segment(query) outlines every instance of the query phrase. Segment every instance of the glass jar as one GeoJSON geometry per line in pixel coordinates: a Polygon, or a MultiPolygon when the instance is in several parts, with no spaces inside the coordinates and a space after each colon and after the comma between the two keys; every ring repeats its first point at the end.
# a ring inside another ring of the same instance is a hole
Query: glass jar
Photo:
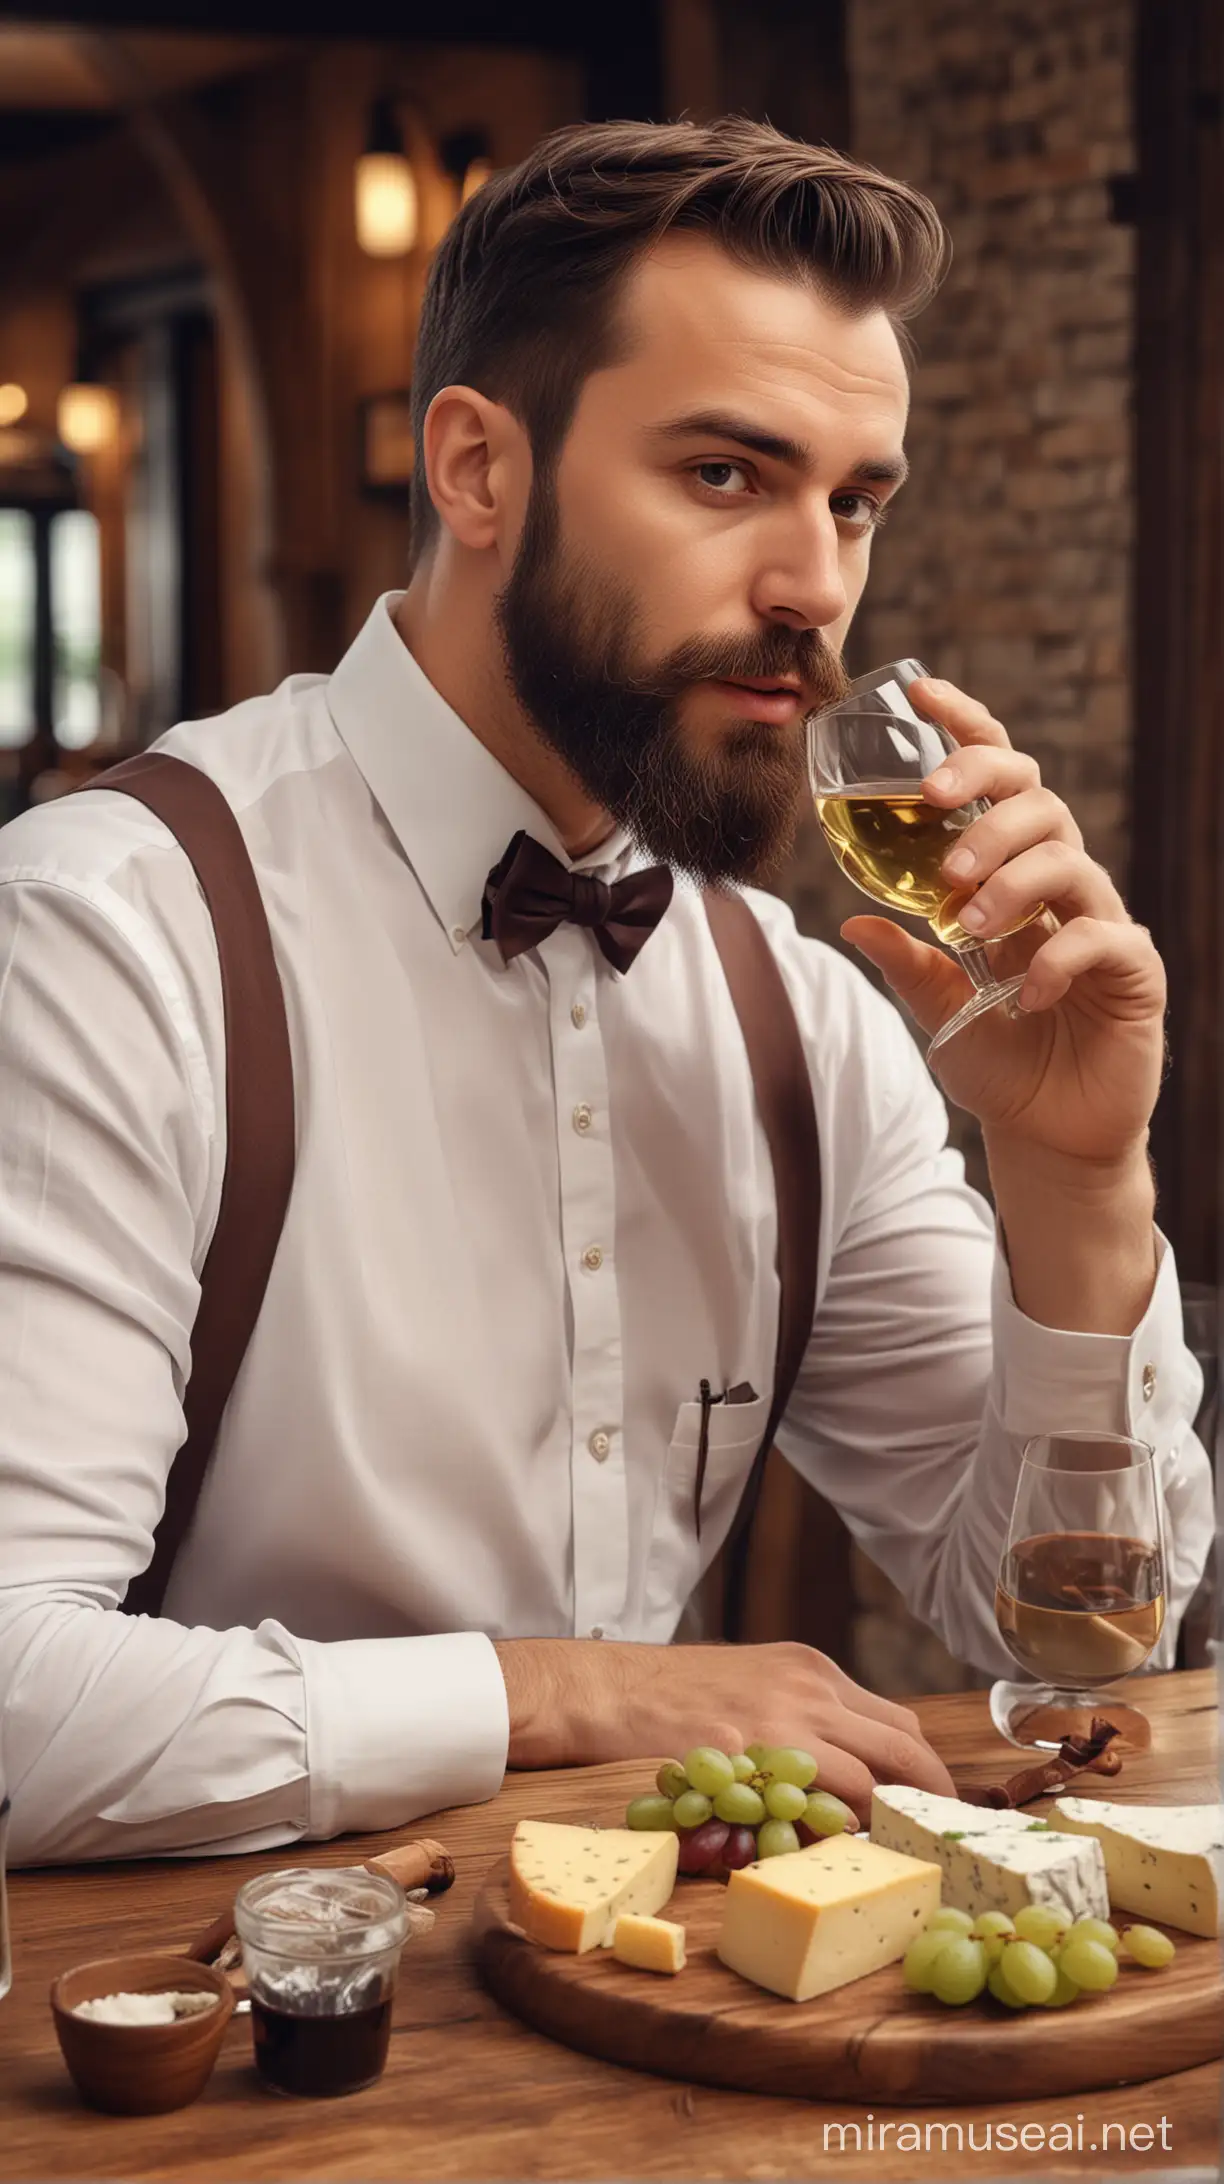
{"type": "Polygon", "coordinates": [[[235,1899],[235,1925],[243,1946],[243,1962],[250,1989],[255,2062],[265,2082],[283,2093],[335,2097],[375,2082],[384,2068],[388,2047],[393,1996],[407,1927],[406,1896],[397,1881],[359,1868],[285,1869],[248,1881],[235,1899]]]}

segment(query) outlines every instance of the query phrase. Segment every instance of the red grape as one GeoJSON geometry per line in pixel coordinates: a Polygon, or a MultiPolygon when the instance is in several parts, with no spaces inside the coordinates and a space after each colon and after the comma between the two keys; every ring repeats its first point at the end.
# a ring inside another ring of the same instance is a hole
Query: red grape
{"type": "Polygon", "coordinates": [[[746,1825],[732,1826],[721,1854],[721,1863],[729,1871],[738,1870],[754,1862],[757,1856],[757,1847],[755,1831],[746,1825]]]}
{"type": "Polygon", "coordinates": [[[681,1874],[691,1876],[707,1874],[711,1868],[719,1864],[731,1830],[727,1823],[711,1818],[692,1830],[678,1830],[679,1844],[678,1870],[681,1874]]]}
{"type": "Polygon", "coordinates": [[[802,1818],[793,1823],[798,1840],[801,1848],[809,1847],[819,1839],[802,1818]]]}

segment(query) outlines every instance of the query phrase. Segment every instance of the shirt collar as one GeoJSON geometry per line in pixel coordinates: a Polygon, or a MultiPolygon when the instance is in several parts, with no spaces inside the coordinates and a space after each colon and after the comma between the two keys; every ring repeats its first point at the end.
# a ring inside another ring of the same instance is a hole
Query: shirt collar
{"type": "Polygon", "coordinates": [[[570,859],[546,814],[433,687],[391,621],[403,592],[389,592],[378,599],[358,636],[327,682],[327,701],[336,729],[384,814],[456,952],[480,918],[485,881],[518,829],[524,829],[570,870],[597,871],[612,881],[636,863],[629,835],[619,828],[584,858],[570,859]]]}

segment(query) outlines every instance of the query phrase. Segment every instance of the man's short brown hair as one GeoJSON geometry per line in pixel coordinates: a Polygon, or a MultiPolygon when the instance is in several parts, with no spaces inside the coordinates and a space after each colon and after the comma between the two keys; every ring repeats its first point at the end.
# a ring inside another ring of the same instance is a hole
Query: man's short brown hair
{"type": "Polygon", "coordinates": [[[882,308],[897,327],[925,306],[939,284],[947,260],[947,237],[932,203],[909,186],[826,146],[795,141],[766,123],[730,116],[707,125],[627,122],[570,126],[542,140],[521,164],[494,176],[462,208],[435,256],[423,303],[412,385],[415,458],[410,514],[414,560],[431,544],[439,525],[427,488],[422,429],[431,400],[446,385],[467,384],[510,409],[528,431],[536,470],[547,474],[556,461],[585,379],[623,353],[615,305],[628,271],[647,250],[672,231],[702,232],[747,265],[806,282],[834,303],[853,311],[882,308]]]}

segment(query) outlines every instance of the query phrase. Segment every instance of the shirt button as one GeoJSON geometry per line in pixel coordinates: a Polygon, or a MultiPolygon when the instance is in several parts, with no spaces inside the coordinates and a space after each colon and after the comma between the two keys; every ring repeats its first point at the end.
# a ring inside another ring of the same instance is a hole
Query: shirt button
{"type": "Polygon", "coordinates": [[[466,929],[460,925],[456,925],[451,928],[451,939],[457,945],[463,944],[466,941],[467,935],[466,929]]]}
{"type": "Polygon", "coordinates": [[[600,1624],[592,1627],[589,1634],[592,1639],[602,1639],[604,1635],[604,1628],[600,1624]]]}
{"type": "Polygon", "coordinates": [[[597,1461],[602,1462],[606,1459],[610,1451],[611,1444],[610,1435],[605,1431],[600,1429],[595,1431],[590,1435],[588,1443],[589,1452],[597,1461]]]}
{"type": "Polygon", "coordinates": [[[597,1245],[591,1245],[585,1249],[582,1255],[582,1265],[587,1271],[594,1272],[599,1270],[602,1265],[604,1255],[601,1247],[597,1245]]]}
{"type": "Polygon", "coordinates": [[[579,1001],[575,1001],[571,1009],[571,1020],[575,1028],[582,1028],[586,1022],[587,1012],[585,1005],[579,1001]]]}
{"type": "Polygon", "coordinates": [[[572,1119],[574,1130],[580,1134],[586,1134],[592,1127],[592,1111],[588,1104],[582,1103],[574,1107],[572,1119]]]}
{"type": "Polygon", "coordinates": [[[1157,1369],[1151,1362],[1143,1367],[1141,1384],[1144,1401],[1150,1402],[1154,1395],[1157,1384],[1157,1369]]]}

